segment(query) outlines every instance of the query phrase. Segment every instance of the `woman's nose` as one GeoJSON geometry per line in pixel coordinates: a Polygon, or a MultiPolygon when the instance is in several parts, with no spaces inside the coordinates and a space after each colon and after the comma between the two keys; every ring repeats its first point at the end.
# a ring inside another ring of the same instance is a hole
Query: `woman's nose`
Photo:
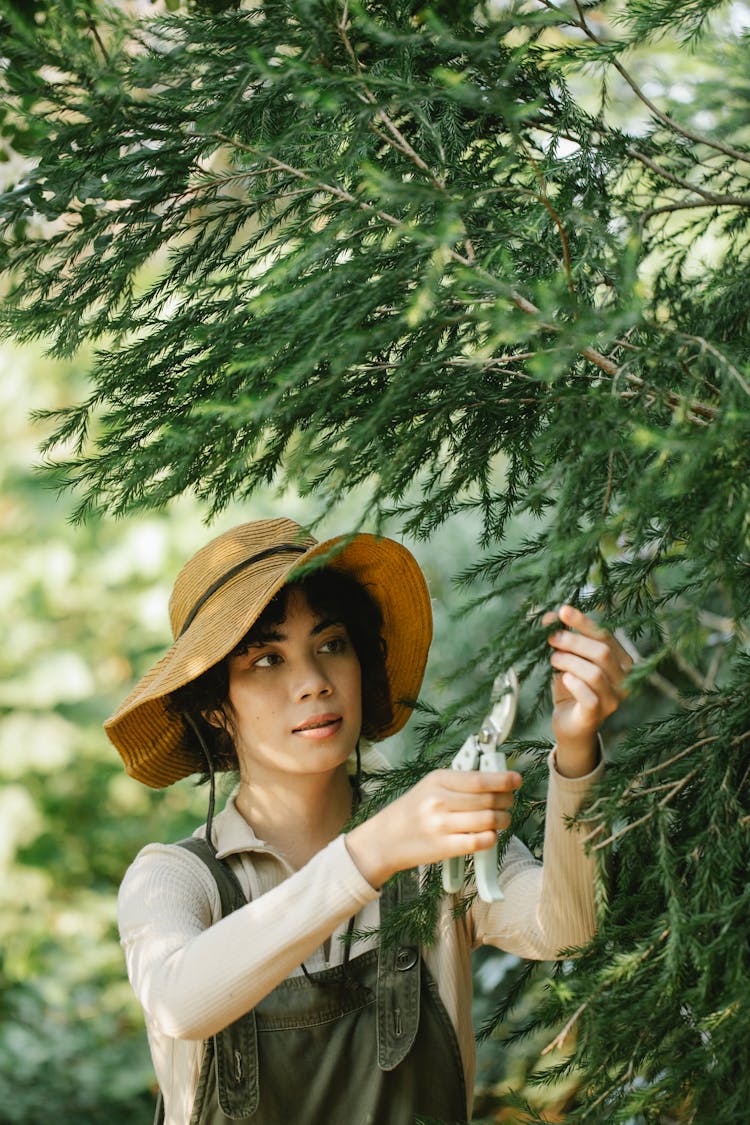
{"type": "Polygon", "coordinates": [[[297,698],[302,699],[329,696],[332,692],[332,685],[324,670],[318,662],[310,660],[301,668],[296,690],[297,698]]]}

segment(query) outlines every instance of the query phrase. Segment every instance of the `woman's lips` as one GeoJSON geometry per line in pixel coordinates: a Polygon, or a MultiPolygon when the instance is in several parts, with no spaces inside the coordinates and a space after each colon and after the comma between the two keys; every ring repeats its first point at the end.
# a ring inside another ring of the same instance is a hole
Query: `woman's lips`
{"type": "Polygon", "coordinates": [[[292,733],[300,735],[307,739],[315,740],[324,739],[338,732],[344,719],[339,715],[333,714],[325,714],[312,717],[294,729],[292,733]]]}

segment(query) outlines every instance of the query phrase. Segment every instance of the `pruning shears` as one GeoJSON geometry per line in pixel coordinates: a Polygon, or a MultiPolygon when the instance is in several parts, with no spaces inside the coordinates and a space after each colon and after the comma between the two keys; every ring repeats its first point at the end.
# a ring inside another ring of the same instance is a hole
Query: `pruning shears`
{"type": "MultiPolygon", "coordinates": [[[[507,767],[505,753],[498,749],[508,738],[516,716],[519,690],[518,680],[514,668],[497,675],[493,683],[490,700],[491,706],[478,734],[470,734],[450,764],[453,770],[505,771],[507,767]]],[[[493,846],[473,855],[476,883],[480,898],[486,902],[501,901],[504,897],[497,880],[497,849],[493,846]]],[[[454,893],[463,887],[464,856],[446,859],[442,865],[442,882],[445,892],[454,893]]]]}

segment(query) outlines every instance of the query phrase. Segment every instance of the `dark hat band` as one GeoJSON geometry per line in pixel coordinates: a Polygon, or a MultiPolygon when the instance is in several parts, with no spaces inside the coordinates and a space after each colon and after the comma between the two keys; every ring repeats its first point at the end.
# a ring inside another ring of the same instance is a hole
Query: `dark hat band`
{"type": "Polygon", "coordinates": [[[233,566],[212,584],[202,595],[194,605],[183,624],[177,639],[182,637],[206,602],[223,586],[237,574],[258,562],[277,554],[288,553],[303,554],[311,548],[288,544],[281,544],[263,551],[248,558],[233,566]]]}

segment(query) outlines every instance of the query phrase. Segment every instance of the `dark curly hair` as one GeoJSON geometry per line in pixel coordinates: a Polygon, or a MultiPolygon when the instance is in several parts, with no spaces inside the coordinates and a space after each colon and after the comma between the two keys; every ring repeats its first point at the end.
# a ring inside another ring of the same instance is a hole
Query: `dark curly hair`
{"type": "MultiPolygon", "coordinates": [[[[386,648],[382,633],[382,616],[379,606],[363,586],[349,576],[331,569],[321,569],[282,587],[231,653],[194,680],[174,691],[168,698],[167,707],[172,714],[192,721],[204,739],[215,770],[234,770],[238,768],[232,712],[229,702],[229,658],[245,651],[285,619],[290,591],[297,588],[303,592],[312,610],[321,616],[339,621],[345,626],[360,663],[362,683],[362,735],[372,739],[392,721],[392,704],[385,663],[386,648]],[[227,726],[215,726],[205,716],[222,713],[227,726]]],[[[189,720],[185,724],[187,745],[200,760],[205,755],[189,720]]]]}

